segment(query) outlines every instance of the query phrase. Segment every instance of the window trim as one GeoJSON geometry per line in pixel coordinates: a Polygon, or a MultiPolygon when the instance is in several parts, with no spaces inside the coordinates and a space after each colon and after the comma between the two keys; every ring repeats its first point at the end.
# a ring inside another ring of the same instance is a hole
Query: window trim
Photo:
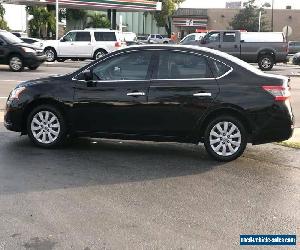
{"type": "MultiPolygon", "coordinates": [[[[181,50],[175,49],[171,49],[173,50],[164,50],[163,51],[178,52],[176,53],[181,52],[186,53],[193,54],[197,56],[202,56],[207,58],[205,59],[209,59],[217,61],[223,64],[229,68],[230,68],[226,73],[218,77],[202,78],[189,78],[171,79],[167,79],[153,78],[153,74],[154,72],[157,76],[158,70],[158,64],[160,63],[157,63],[157,67],[155,67],[154,71],[152,74],[151,81],[189,81],[202,80],[200,81],[207,80],[218,80],[226,76],[232,72],[233,70],[233,68],[225,63],[221,61],[210,56],[199,53],[194,51],[181,50]]],[[[209,61],[207,61],[209,67],[211,67],[209,61]]],[[[162,50],[161,48],[160,51],[162,51],[162,50]]],[[[212,74],[213,76],[213,71],[212,74]]]]}
{"type": "Polygon", "coordinates": [[[113,57],[121,55],[128,53],[132,53],[142,51],[149,51],[153,53],[150,62],[149,66],[148,71],[150,70],[150,74],[149,79],[141,80],[94,80],[93,82],[99,83],[112,82],[134,82],[157,81],[177,81],[181,80],[185,81],[206,80],[218,80],[223,78],[228,75],[233,71],[233,67],[211,56],[205,55],[200,52],[184,50],[174,49],[163,49],[159,48],[159,49],[152,48],[146,49],[148,48],[140,50],[141,49],[136,49],[128,51],[121,51],[115,54],[110,55],[101,59],[97,62],[92,63],[90,66],[79,71],[79,73],[72,77],[71,81],[87,82],[84,80],[78,80],[77,77],[84,72],[88,70],[89,70],[96,65],[101,63],[113,57]],[[229,68],[230,68],[226,73],[218,77],[206,78],[199,78],[177,79],[155,79],[154,80],[153,75],[158,73],[157,72],[158,63],[154,63],[156,62],[158,58],[155,53],[158,51],[169,51],[189,53],[194,54],[198,56],[203,56],[209,59],[216,61],[223,64],[229,68]]]}

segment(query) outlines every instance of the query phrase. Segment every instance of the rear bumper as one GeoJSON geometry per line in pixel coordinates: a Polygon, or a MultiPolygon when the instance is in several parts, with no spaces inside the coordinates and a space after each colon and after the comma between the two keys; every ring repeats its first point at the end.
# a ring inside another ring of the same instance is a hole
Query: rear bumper
{"type": "Polygon", "coordinates": [[[292,137],[294,129],[294,122],[295,124],[294,116],[290,107],[284,104],[280,104],[280,106],[275,106],[272,108],[272,112],[268,112],[268,114],[264,114],[264,117],[258,122],[260,125],[256,127],[252,134],[252,142],[255,146],[255,144],[260,144],[274,142],[278,142],[287,140],[292,137]]]}

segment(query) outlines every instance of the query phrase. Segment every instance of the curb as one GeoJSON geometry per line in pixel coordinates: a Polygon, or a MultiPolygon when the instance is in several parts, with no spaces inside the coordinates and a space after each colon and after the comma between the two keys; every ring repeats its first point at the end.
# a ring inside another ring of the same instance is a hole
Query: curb
{"type": "Polygon", "coordinates": [[[51,62],[53,63],[49,62],[46,62],[42,64],[41,67],[55,67],[72,68],[80,68],[90,63],[91,62],[51,62]]]}

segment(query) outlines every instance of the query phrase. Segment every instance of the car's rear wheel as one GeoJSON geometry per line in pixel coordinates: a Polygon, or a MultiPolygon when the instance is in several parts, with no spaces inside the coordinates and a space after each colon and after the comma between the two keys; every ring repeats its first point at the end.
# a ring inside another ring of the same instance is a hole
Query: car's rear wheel
{"type": "Polygon", "coordinates": [[[204,133],[204,144],[206,149],[210,156],[219,161],[230,161],[234,160],[243,154],[247,144],[247,133],[243,124],[237,119],[231,116],[224,116],[217,118],[213,119],[208,125],[204,133]]]}
{"type": "Polygon", "coordinates": [[[24,65],[22,57],[18,55],[12,55],[9,59],[9,66],[11,71],[18,72],[22,71],[24,69],[24,65]]]}
{"type": "Polygon", "coordinates": [[[273,56],[269,55],[263,55],[259,57],[259,59],[258,64],[260,69],[264,71],[269,71],[273,68],[274,64],[274,60],[273,56]]]}
{"type": "Polygon", "coordinates": [[[56,60],[57,56],[56,51],[52,48],[46,48],[44,52],[46,56],[46,61],[49,62],[54,62],[56,60]]]}
{"type": "Polygon", "coordinates": [[[65,139],[66,135],[66,129],[65,122],[63,116],[60,111],[56,108],[52,106],[48,105],[42,105],[35,108],[29,115],[27,121],[27,128],[28,134],[30,138],[34,144],[45,148],[49,148],[57,146],[62,143],[65,139]]]}
{"type": "Polygon", "coordinates": [[[93,56],[94,60],[97,60],[101,58],[102,57],[108,53],[104,50],[100,49],[101,50],[97,50],[94,54],[94,58],[93,56]]]}

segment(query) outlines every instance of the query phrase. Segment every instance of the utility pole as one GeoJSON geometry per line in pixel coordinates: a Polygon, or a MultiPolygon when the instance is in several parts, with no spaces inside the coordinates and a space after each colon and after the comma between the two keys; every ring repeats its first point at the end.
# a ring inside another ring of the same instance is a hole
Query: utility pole
{"type": "Polygon", "coordinates": [[[274,0],[272,0],[272,10],[271,17],[272,15],[271,20],[271,29],[273,33],[274,29],[274,0]]]}
{"type": "Polygon", "coordinates": [[[56,40],[58,40],[59,25],[59,2],[58,1],[60,0],[56,0],[56,40]]]}

